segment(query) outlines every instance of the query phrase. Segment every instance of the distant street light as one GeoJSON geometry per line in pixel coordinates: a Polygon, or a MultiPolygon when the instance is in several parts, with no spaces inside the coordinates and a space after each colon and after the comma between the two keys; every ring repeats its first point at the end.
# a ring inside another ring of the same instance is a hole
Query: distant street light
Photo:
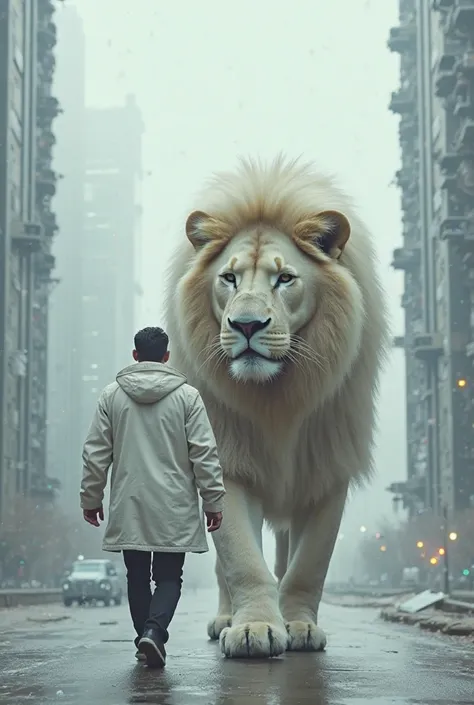
{"type": "Polygon", "coordinates": [[[365,526],[361,526],[360,528],[360,532],[362,533],[366,533],[367,532],[367,528],[365,526]]]}
{"type": "Polygon", "coordinates": [[[386,552],[387,548],[385,545],[381,545],[383,546],[380,546],[380,551],[382,552],[386,552]]]}
{"type": "Polygon", "coordinates": [[[440,556],[444,556],[446,552],[444,548],[439,548],[438,552],[440,556]]]}
{"type": "Polygon", "coordinates": [[[458,534],[455,532],[451,532],[449,535],[449,539],[452,541],[456,541],[458,537],[458,534]]]}
{"type": "Polygon", "coordinates": [[[433,566],[437,564],[438,563],[438,559],[436,557],[432,557],[430,560],[430,562],[433,566]]]}
{"type": "Polygon", "coordinates": [[[416,545],[418,547],[416,548],[422,549],[424,546],[424,542],[422,541],[418,541],[416,545]]]}

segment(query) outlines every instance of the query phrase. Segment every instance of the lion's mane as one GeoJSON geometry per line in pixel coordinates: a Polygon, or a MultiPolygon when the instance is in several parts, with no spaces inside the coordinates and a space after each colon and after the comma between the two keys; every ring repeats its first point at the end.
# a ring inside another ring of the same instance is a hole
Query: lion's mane
{"type": "Polygon", "coordinates": [[[373,244],[368,230],[357,215],[351,202],[330,178],[315,171],[312,166],[279,157],[268,166],[257,161],[242,160],[236,172],[215,174],[198,198],[196,207],[216,218],[216,240],[197,253],[183,234],[170,265],[167,284],[166,315],[173,362],[202,393],[216,435],[224,472],[257,493],[263,501],[267,519],[277,521],[284,520],[310,503],[316,503],[338,482],[360,483],[371,475],[376,401],[379,374],[388,339],[384,298],[377,274],[373,244]],[[270,225],[291,237],[296,226],[310,214],[329,210],[341,211],[351,224],[351,235],[338,265],[344,267],[356,282],[362,297],[363,318],[357,323],[353,322],[354,304],[347,292],[335,287],[335,294],[299,334],[326,363],[305,373],[300,366],[290,363],[285,373],[264,385],[239,383],[229,376],[226,363],[218,356],[206,362],[212,345],[219,333],[219,323],[213,315],[209,265],[229,240],[244,228],[256,223],[270,225]],[[346,327],[353,325],[357,351],[349,373],[341,373],[340,327],[343,320],[346,327]]]}

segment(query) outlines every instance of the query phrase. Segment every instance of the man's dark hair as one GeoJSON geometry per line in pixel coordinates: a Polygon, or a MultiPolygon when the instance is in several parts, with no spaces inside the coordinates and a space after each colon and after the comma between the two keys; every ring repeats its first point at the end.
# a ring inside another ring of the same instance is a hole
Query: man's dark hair
{"type": "Polygon", "coordinates": [[[162,362],[163,359],[168,349],[169,339],[165,331],[159,327],[146,327],[136,333],[134,340],[135,348],[137,352],[139,362],[162,362]]]}

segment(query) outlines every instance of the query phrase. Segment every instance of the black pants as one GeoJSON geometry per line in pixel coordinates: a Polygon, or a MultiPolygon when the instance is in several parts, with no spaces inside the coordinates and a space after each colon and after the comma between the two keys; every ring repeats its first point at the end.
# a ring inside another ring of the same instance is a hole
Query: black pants
{"type": "Polygon", "coordinates": [[[158,631],[164,644],[168,641],[168,627],[173,617],[181,595],[183,568],[185,557],[184,553],[151,553],[144,551],[127,550],[123,552],[125,564],[127,571],[128,596],[130,611],[134,627],[138,636],[137,641],[142,636],[145,629],[153,628],[158,631]],[[150,579],[150,568],[155,587],[154,593],[151,592],[150,579]]]}

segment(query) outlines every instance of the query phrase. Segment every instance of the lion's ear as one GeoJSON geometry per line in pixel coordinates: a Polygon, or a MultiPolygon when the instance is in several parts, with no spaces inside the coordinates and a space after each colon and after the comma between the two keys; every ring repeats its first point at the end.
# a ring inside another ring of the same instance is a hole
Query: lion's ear
{"type": "Polygon", "coordinates": [[[196,250],[200,249],[210,242],[220,238],[222,235],[221,229],[217,220],[211,216],[201,211],[195,211],[189,215],[186,224],[186,234],[191,243],[196,250]]]}
{"type": "Polygon", "coordinates": [[[329,256],[339,259],[350,236],[351,228],[348,219],[341,213],[337,211],[325,211],[308,218],[297,224],[294,231],[295,238],[303,242],[310,242],[329,256]]]}

